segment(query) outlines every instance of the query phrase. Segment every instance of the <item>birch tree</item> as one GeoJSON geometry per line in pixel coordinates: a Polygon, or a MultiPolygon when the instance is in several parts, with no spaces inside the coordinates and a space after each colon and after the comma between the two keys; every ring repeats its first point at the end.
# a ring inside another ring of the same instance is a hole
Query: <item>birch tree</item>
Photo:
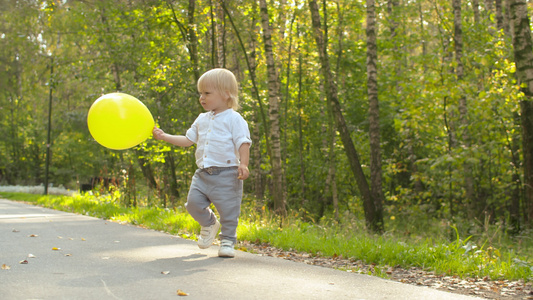
{"type": "Polygon", "coordinates": [[[272,31],[266,0],[260,0],[260,9],[261,21],[263,32],[264,47],[267,65],[268,79],[269,111],[271,151],[271,156],[270,158],[272,170],[272,178],[273,182],[271,192],[274,205],[274,210],[279,214],[284,215],[286,212],[283,188],[282,166],[281,159],[281,148],[280,135],[279,118],[280,84],[277,69],[274,58],[272,40],[272,31]]]}
{"type": "Polygon", "coordinates": [[[383,223],[382,192],[382,168],[381,157],[379,109],[377,71],[377,61],[378,57],[377,52],[376,22],[375,11],[375,4],[374,0],[367,0],[367,26],[366,30],[367,40],[367,92],[369,104],[369,122],[370,154],[371,160],[370,164],[371,172],[370,176],[371,180],[371,192],[375,207],[375,217],[377,223],[383,223]]]}

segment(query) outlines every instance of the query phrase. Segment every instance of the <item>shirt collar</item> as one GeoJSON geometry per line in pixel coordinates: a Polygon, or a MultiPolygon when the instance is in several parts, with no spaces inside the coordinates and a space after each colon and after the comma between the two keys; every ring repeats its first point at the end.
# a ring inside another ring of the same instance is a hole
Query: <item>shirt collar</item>
{"type": "Polygon", "coordinates": [[[234,110],[231,108],[229,108],[225,110],[224,111],[217,114],[216,115],[214,111],[211,111],[209,112],[211,116],[218,116],[226,114],[231,112],[232,111],[234,110]]]}

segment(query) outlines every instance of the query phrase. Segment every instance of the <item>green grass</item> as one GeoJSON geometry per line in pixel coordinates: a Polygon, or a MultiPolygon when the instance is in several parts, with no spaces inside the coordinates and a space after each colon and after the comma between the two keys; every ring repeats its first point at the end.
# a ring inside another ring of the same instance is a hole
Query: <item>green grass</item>
{"type": "MultiPolygon", "coordinates": [[[[438,222],[420,218],[405,221],[405,225],[397,224],[391,230],[382,235],[371,234],[364,230],[363,222],[355,219],[345,220],[340,223],[320,224],[322,222],[306,223],[294,217],[283,220],[262,211],[244,205],[238,230],[239,241],[246,240],[255,243],[267,243],[274,247],[328,257],[342,257],[377,265],[376,270],[388,266],[417,267],[440,274],[455,275],[461,277],[488,277],[492,279],[500,279],[533,281],[533,266],[531,254],[533,249],[531,238],[517,240],[504,235],[501,230],[491,228],[486,225],[485,230],[464,238],[456,227],[446,227],[438,222]],[[451,231],[457,237],[450,242],[445,237],[451,231]],[[419,232],[413,232],[415,222],[421,222],[419,232]],[[409,227],[409,234],[402,233],[409,227]]],[[[47,196],[17,193],[6,193],[0,192],[0,196],[13,200],[22,201],[42,206],[131,224],[166,232],[186,238],[195,239],[201,228],[184,209],[165,209],[153,207],[126,208],[118,204],[111,195],[101,196],[80,195],[72,196],[47,196]]],[[[379,272],[375,275],[387,276],[379,272]]]]}

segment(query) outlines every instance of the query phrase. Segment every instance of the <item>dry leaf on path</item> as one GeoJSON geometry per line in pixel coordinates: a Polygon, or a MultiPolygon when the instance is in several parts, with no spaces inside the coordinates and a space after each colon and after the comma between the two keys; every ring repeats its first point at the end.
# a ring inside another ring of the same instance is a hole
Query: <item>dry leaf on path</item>
{"type": "Polygon", "coordinates": [[[169,271],[162,271],[161,274],[166,275],[167,275],[171,272],[169,271]]]}
{"type": "Polygon", "coordinates": [[[28,254],[28,258],[36,258],[36,256],[32,254],[28,254]]]}
{"type": "Polygon", "coordinates": [[[9,270],[10,268],[11,267],[5,264],[2,264],[2,265],[1,269],[4,270],[9,270]]]}
{"type": "Polygon", "coordinates": [[[53,247],[52,250],[57,251],[61,249],[62,248],[53,247]]]}
{"type": "Polygon", "coordinates": [[[28,261],[27,260],[23,260],[18,263],[20,264],[28,264],[28,261]]]}
{"type": "Polygon", "coordinates": [[[30,237],[37,237],[39,236],[35,234],[31,234],[31,235],[28,236],[30,237]]]}
{"type": "Polygon", "coordinates": [[[180,296],[187,296],[190,294],[186,293],[180,289],[177,290],[177,295],[180,296]]]}

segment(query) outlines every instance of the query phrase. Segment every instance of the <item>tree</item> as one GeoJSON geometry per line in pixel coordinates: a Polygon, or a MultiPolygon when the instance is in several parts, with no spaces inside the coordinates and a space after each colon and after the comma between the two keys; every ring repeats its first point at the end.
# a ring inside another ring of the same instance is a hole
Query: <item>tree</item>
{"type": "Polygon", "coordinates": [[[317,45],[321,64],[321,68],[325,83],[325,90],[329,104],[332,108],[335,118],[335,122],[338,129],[353,173],[360,191],[363,201],[366,223],[369,229],[373,231],[381,231],[383,225],[382,221],[378,219],[378,215],[376,211],[375,202],[372,195],[366,178],[364,174],[359,160],[359,156],[355,148],[343,115],[338,98],[337,87],[333,80],[327,50],[325,46],[318,6],[315,0],[308,0],[309,6],[312,17],[312,23],[314,31],[314,35],[317,45]]]}
{"type": "Polygon", "coordinates": [[[527,8],[527,2],[524,0],[511,0],[511,6],[512,10],[513,36],[514,57],[516,65],[517,75],[524,98],[520,103],[521,113],[522,138],[524,161],[524,166],[525,212],[524,216],[529,225],[533,227],[533,44],[531,35],[529,18],[527,8]]]}
{"type": "Polygon", "coordinates": [[[383,229],[383,211],[382,172],[381,142],[379,112],[377,69],[378,54],[377,47],[375,8],[375,4],[374,0],[367,0],[367,27],[366,31],[367,39],[367,92],[369,104],[369,125],[370,153],[371,160],[370,165],[371,171],[370,176],[372,197],[374,202],[376,223],[383,229]]]}
{"type": "MultiPolygon", "coordinates": [[[[461,0],[453,0],[454,22],[454,43],[456,67],[455,71],[459,88],[463,85],[464,73],[464,68],[462,60],[463,58],[463,36],[462,29],[461,6],[461,0]]],[[[460,90],[459,102],[458,107],[460,116],[459,116],[462,129],[462,134],[463,144],[467,150],[470,146],[470,138],[468,130],[469,121],[468,118],[468,108],[465,93],[460,90]]],[[[465,180],[466,200],[471,204],[470,212],[472,213],[477,210],[475,208],[474,191],[474,185],[471,173],[471,167],[469,162],[465,161],[463,165],[465,180]]],[[[483,211],[484,207],[475,207],[483,211]]],[[[473,3],[474,7],[478,4],[477,3],[473,3]]]]}
{"type": "Polygon", "coordinates": [[[266,0],[260,0],[260,10],[265,54],[267,62],[268,80],[269,110],[270,137],[271,145],[270,158],[272,169],[273,186],[271,190],[274,206],[274,210],[281,215],[285,215],[286,213],[283,185],[283,181],[281,157],[280,129],[279,122],[280,83],[276,65],[274,60],[272,40],[271,36],[272,32],[266,0]]]}

